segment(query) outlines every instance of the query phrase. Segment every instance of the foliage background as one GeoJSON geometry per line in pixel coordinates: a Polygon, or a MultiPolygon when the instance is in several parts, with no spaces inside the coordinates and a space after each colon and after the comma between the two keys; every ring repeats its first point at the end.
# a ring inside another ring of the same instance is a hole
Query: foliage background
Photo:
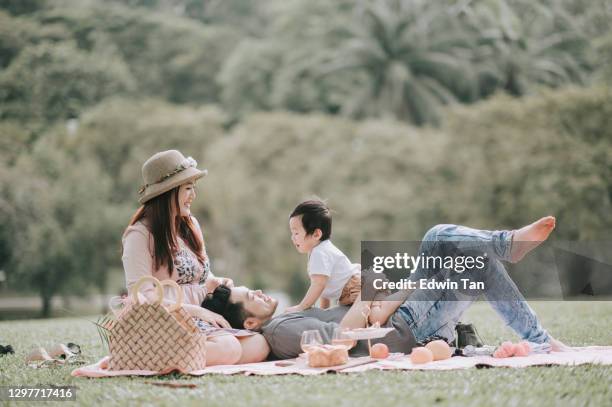
{"type": "Polygon", "coordinates": [[[0,268],[6,276],[0,295],[33,291],[43,299],[43,315],[50,315],[53,295],[111,293],[121,287],[120,236],[137,204],[136,191],[141,183],[140,165],[154,152],[176,147],[211,171],[198,185],[199,198],[193,209],[203,226],[214,271],[248,285],[283,290],[299,298],[306,282],[305,259],[293,250],[288,236],[287,215],[300,200],[315,195],[327,199],[334,212],[334,242],[357,262],[360,240],[418,240],[429,227],[438,223],[460,223],[482,228],[516,228],[548,213],[558,216],[557,240],[609,240],[612,223],[612,70],[612,6],[606,0],[506,0],[440,1],[408,0],[312,1],[118,0],[0,0],[0,268]]]}

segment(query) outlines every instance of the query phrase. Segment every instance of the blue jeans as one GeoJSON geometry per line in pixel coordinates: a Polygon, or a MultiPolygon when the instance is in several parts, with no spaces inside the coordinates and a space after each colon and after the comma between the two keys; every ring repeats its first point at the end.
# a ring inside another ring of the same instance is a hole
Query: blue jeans
{"type": "MultiPolygon", "coordinates": [[[[522,339],[537,343],[543,343],[549,341],[549,335],[542,327],[535,313],[527,303],[515,284],[511,279],[500,260],[509,261],[512,238],[510,231],[484,231],[456,225],[436,225],[424,235],[420,253],[427,256],[456,256],[463,253],[469,253],[473,249],[485,250],[489,259],[489,268],[483,276],[485,285],[484,296],[498,314],[522,339]]],[[[451,342],[455,335],[454,329],[463,314],[477,297],[463,294],[458,290],[445,289],[437,291],[416,289],[399,309],[400,313],[407,321],[418,342],[430,336],[439,335],[451,342]]],[[[416,280],[425,277],[429,271],[419,268],[410,278],[416,280]]]]}

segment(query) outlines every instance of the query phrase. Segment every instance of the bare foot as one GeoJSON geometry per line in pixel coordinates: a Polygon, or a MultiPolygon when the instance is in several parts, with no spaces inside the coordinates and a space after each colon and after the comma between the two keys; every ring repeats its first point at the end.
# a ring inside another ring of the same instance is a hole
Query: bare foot
{"type": "Polygon", "coordinates": [[[573,348],[566,345],[562,342],[551,337],[550,336],[549,342],[551,345],[553,353],[554,352],[568,352],[573,350],[573,348]]]}
{"type": "Polygon", "coordinates": [[[511,262],[515,263],[521,260],[525,255],[547,239],[550,234],[555,227],[556,218],[552,216],[548,216],[542,218],[535,222],[513,232],[510,259],[511,262]]]}

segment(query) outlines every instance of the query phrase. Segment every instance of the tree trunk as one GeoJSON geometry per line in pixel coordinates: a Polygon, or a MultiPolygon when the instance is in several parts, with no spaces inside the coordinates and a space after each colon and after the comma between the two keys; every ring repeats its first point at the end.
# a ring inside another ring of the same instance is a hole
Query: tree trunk
{"type": "Polygon", "coordinates": [[[42,312],[41,316],[44,318],[49,318],[51,315],[52,308],[51,307],[51,302],[52,296],[46,293],[42,293],[42,312]]]}

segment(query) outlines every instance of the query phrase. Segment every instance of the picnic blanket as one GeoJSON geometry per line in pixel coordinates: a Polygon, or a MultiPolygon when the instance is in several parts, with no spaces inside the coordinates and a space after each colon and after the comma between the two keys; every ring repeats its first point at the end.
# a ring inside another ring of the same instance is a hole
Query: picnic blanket
{"type": "MultiPolygon", "coordinates": [[[[523,357],[514,357],[499,359],[488,356],[462,357],[455,357],[445,360],[416,365],[412,364],[408,356],[401,354],[392,354],[389,358],[381,360],[373,359],[369,357],[351,358],[347,364],[328,368],[309,368],[304,358],[237,365],[227,365],[211,366],[201,370],[183,373],[195,376],[200,376],[208,374],[216,374],[231,375],[235,374],[252,375],[272,375],[295,374],[307,376],[332,372],[345,373],[362,372],[375,369],[380,370],[448,370],[487,367],[504,367],[521,368],[533,366],[573,366],[585,364],[591,364],[612,365],[612,346],[590,346],[586,347],[575,347],[571,352],[553,352],[546,354],[534,354],[523,357]]],[[[72,372],[72,376],[97,377],[128,376],[151,376],[171,373],[168,371],[160,372],[139,370],[117,371],[108,371],[108,355],[96,363],[91,365],[78,368],[72,372]]]]}

